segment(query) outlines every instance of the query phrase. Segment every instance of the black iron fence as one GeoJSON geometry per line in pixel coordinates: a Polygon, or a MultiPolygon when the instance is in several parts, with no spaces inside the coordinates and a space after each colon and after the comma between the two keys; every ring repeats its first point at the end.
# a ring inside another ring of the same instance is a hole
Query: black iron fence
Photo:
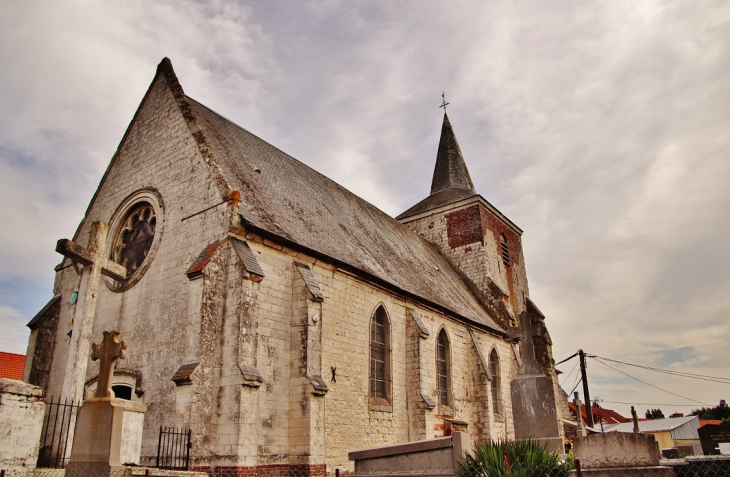
{"type": "Polygon", "coordinates": [[[165,427],[161,426],[159,435],[156,467],[162,469],[177,470],[181,470],[185,471],[189,470],[189,460],[191,444],[191,433],[190,429],[178,429],[171,427],[165,427]]]}
{"type": "Polygon", "coordinates": [[[65,398],[62,403],[60,396],[56,402],[52,395],[50,401],[46,403],[46,410],[43,427],[42,436],[37,466],[44,468],[64,468],[68,460],[67,455],[72,444],[69,440],[73,435],[72,429],[75,429],[76,419],[80,406],[80,402],[75,403],[65,398]]]}

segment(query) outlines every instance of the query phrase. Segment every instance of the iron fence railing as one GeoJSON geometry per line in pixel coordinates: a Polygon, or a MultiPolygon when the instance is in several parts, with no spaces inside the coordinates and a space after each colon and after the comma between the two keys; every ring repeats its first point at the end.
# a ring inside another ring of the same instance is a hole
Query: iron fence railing
{"type": "Polygon", "coordinates": [[[189,471],[189,460],[191,444],[191,433],[190,429],[177,429],[173,427],[168,427],[160,426],[156,467],[161,469],[189,471]]]}
{"type": "Polygon", "coordinates": [[[37,466],[43,468],[64,468],[68,460],[68,455],[71,449],[72,442],[68,442],[74,434],[70,431],[75,428],[77,414],[80,407],[80,402],[75,402],[64,399],[62,403],[60,396],[56,401],[51,397],[47,404],[42,433],[37,466]]]}

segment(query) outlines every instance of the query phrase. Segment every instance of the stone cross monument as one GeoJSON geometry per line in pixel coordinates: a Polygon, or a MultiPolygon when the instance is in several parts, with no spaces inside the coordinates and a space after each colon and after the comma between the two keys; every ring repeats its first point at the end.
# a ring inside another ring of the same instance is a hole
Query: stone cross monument
{"type": "Polygon", "coordinates": [[[63,386],[63,395],[72,399],[75,403],[83,398],[84,387],[96,307],[96,300],[101,280],[101,275],[105,275],[115,280],[125,280],[128,271],[122,266],[104,256],[105,246],[109,226],[104,222],[98,221],[91,224],[89,243],[87,248],[67,239],[58,240],[56,251],[68,258],[74,263],[74,268],[78,264],[84,265],[81,274],[81,280],[74,318],[63,386]]]}
{"type": "Polygon", "coordinates": [[[117,360],[126,358],[127,341],[118,341],[119,333],[116,331],[103,331],[103,343],[94,343],[92,346],[92,352],[91,356],[92,360],[100,360],[100,366],[96,391],[94,395],[95,398],[102,398],[113,397],[112,384],[112,378],[115,365],[117,360]]]}
{"type": "Polygon", "coordinates": [[[542,366],[538,361],[536,356],[533,338],[538,337],[549,340],[546,328],[541,316],[530,311],[521,313],[519,319],[520,325],[517,336],[522,346],[522,362],[518,370],[518,376],[512,380],[510,387],[514,422],[515,436],[517,440],[534,439],[548,446],[551,451],[562,453],[564,449],[558,421],[553,379],[545,374],[542,366]]]}
{"type": "Polygon", "coordinates": [[[634,408],[634,406],[631,406],[631,412],[633,424],[633,432],[634,434],[638,434],[640,433],[640,429],[639,427],[637,414],[634,408]]]}

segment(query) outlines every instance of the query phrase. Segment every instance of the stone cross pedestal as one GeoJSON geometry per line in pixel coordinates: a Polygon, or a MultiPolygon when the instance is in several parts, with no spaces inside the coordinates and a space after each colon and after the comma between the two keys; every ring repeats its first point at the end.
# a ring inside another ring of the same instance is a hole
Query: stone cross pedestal
{"type": "Polygon", "coordinates": [[[514,419],[515,438],[519,440],[528,439],[534,439],[546,444],[551,451],[560,453],[564,452],[563,440],[560,434],[553,381],[550,377],[545,375],[542,366],[537,360],[534,347],[533,337],[545,337],[547,332],[541,317],[531,312],[524,312],[520,317],[519,335],[522,346],[522,363],[518,371],[518,375],[510,384],[512,407],[514,419]]]}
{"type": "Polygon", "coordinates": [[[92,358],[101,360],[96,393],[94,397],[85,401],[78,413],[70,460],[66,468],[69,472],[93,472],[96,477],[112,475],[123,469],[122,464],[130,463],[139,464],[143,422],[147,405],[115,398],[111,389],[114,365],[117,359],[125,359],[126,341],[118,341],[118,331],[105,331],[102,342],[93,344],[92,358]],[[120,462],[123,454],[129,462],[120,462]]]}
{"type": "Polygon", "coordinates": [[[56,247],[57,252],[73,261],[75,268],[78,263],[84,266],[81,272],[81,280],[73,323],[73,327],[63,386],[63,395],[75,402],[83,399],[84,387],[94,320],[96,308],[96,300],[101,280],[101,275],[105,275],[116,280],[125,280],[128,271],[122,266],[104,256],[108,225],[104,222],[98,221],[91,224],[89,243],[87,248],[67,239],[59,240],[56,247]]]}
{"type": "Polygon", "coordinates": [[[576,419],[578,428],[577,429],[577,435],[584,437],[588,434],[583,420],[581,411],[582,403],[579,398],[579,393],[576,391],[574,394],[574,398],[573,402],[576,407],[576,419]]]}
{"type": "Polygon", "coordinates": [[[633,432],[634,434],[638,434],[640,433],[640,429],[639,427],[637,414],[634,408],[634,406],[631,406],[631,412],[633,424],[633,432]]]}

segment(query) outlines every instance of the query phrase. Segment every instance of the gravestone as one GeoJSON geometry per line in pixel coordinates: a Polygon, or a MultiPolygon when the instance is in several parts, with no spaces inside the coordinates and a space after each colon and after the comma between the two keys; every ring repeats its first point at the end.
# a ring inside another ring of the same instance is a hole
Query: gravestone
{"type": "Polygon", "coordinates": [[[70,461],[66,468],[70,473],[92,472],[99,476],[108,476],[123,469],[123,464],[130,463],[139,464],[143,418],[147,405],[115,398],[111,386],[114,367],[117,360],[125,358],[127,343],[119,340],[119,333],[115,331],[104,331],[102,343],[93,343],[91,356],[93,360],[100,360],[100,365],[97,388],[93,398],[85,400],[78,414],[70,461]],[[120,462],[122,454],[130,455],[130,446],[137,448],[131,450],[132,457],[126,457],[137,462],[120,462]]]}
{"type": "Polygon", "coordinates": [[[510,387],[514,420],[515,438],[519,440],[532,439],[537,440],[546,445],[552,452],[564,453],[563,439],[559,429],[553,380],[544,374],[543,367],[538,361],[535,352],[533,337],[548,338],[546,328],[541,318],[533,313],[524,313],[520,319],[519,337],[522,344],[522,362],[518,370],[518,376],[512,380],[510,387]]]}
{"type": "Polygon", "coordinates": [[[727,447],[726,453],[730,452],[730,424],[706,424],[698,430],[699,437],[704,455],[717,455],[722,454],[722,448],[727,447]]]}

